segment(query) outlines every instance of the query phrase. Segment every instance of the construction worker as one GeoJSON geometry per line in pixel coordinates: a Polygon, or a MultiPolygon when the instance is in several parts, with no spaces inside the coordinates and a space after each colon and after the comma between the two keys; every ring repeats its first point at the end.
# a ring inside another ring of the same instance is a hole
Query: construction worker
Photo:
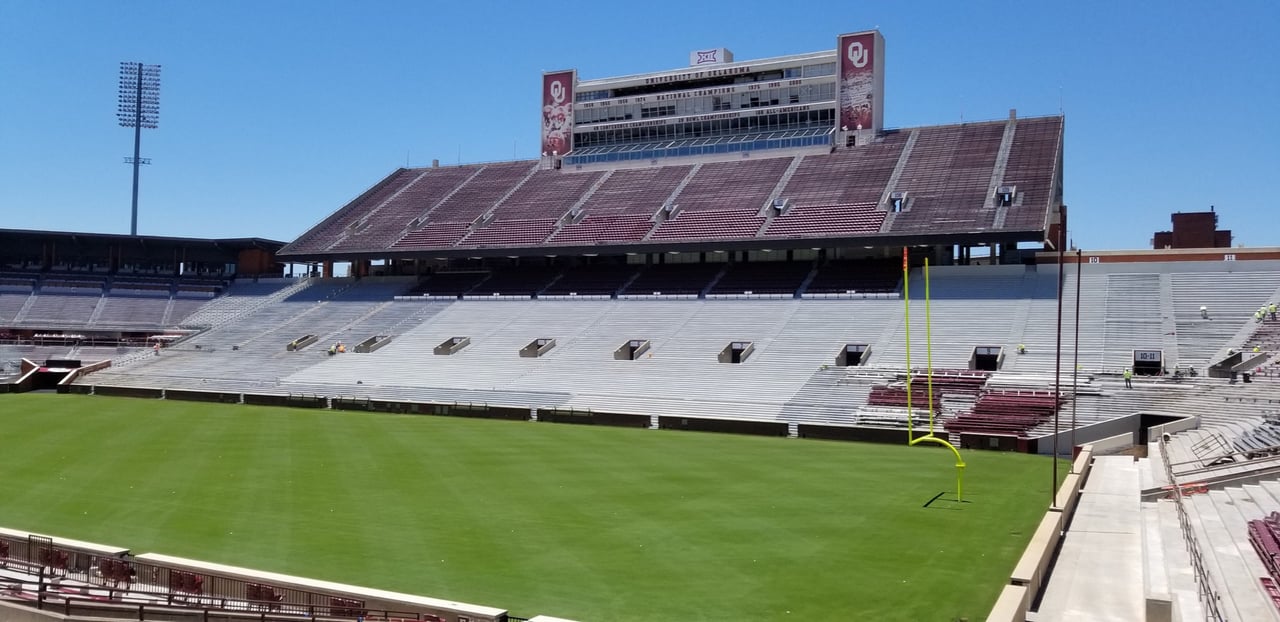
{"type": "Polygon", "coordinates": [[[1255,322],[1260,323],[1263,321],[1264,315],[1264,311],[1260,309],[1254,313],[1255,322]]]}
{"type": "Polygon", "coordinates": [[[1275,302],[1271,302],[1268,307],[1269,314],[1272,321],[1277,321],[1277,305],[1275,302]]]}
{"type": "Polygon", "coordinates": [[[1021,355],[1026,353],[1026,347],[1025,345],[1020,343],[1017,347],[1017,353],[1021,355]]]}
{"type": "Polygon", "coordinates": [[[1260,353],[1260,346],[1256,345],[1255,345],[1252,350],[1253,353],[1260,353]]]}
{"type": "Polygon", "coordinates": [[[1209,319],[1208,311],[1207,306],[1203,305],[1200,308],[1200,312],[1202,319],[1209,319]]]}
{"type": "Polygon", "coordinates": [[[1132,375],[1132,370],[1129,368],[1125,368],[1123,373],[1123,377],[1125,384],[1126,388],[1132,389],[1132,381],[1131,383],[1132,375]]]}

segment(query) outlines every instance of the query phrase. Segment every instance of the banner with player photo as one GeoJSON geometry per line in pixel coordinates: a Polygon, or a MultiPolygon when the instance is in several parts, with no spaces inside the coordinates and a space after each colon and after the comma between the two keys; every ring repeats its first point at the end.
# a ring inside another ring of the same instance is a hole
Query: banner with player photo
{"type": "Polygon", "coordinates": [[[573,123],[573,96],[576,83],[576,70],[571,70],[544,74],[542,104],[542,152],[546,155],[564,155],[572,149],[573,123]]]}
{"type": "Polygon", "coordinates": [[[837,75],[838,81],[839,128],[851,131],[871,129],[879,131],[883,126],[883,38],[876,30],[861,33],[841,35],[838,39],[837,55],[838,69],[837,75]]]}

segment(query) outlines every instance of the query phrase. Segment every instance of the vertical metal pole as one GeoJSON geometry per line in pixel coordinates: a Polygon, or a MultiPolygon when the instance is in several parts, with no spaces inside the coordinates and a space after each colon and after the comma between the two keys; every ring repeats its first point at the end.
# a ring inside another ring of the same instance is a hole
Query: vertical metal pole
{"type": "Polygon", "coordinates": [[[134,126],[135,130],[135,143],[133,161],[133,175],[131,221],[130,235],[137,236],[137,215],[139,180],[141,123],[143,70],[142,63],[138,63],[138,73],[135,93],[136,97],[134,126]]]}
{"type": "Polygon", "coordinates": [[[932,356],[930,294],[929,259],[926,255],[923,267],[925,286],[926,341],[927,357],[927,382],[929,417],[929,435],[934,436],[934,397],[932,381],[932,356]]]}
{"type": "Polygon", "coordinates": [[[1050,507],[1056,502],[1056,491],[1058,483],[1058,465],[1060,422],[1060,399],[1061,363],[1063,295],[1063,285],[1065,280],[1064,265],[1065,254],[1064,237],[1065,217],[1060,218],[1058,239],[1056,243],[1058,248],[1057,337],[1055,369],[1054,396],[1055,400],[1054,409],[1054,426],[1052,468],[1052,487],[1050,491],[1050,507]]]}
{"type": "MultiPolygon", "coordinates": [[[[1070,438],[1074,456],[1074,447],[1076,447],[1075,434],[1077,423],[1076,417],[1077,391],[1079,367],[1079,343],[1082,269],[1082,250],[1076,249],[1076,261],[1077,277],[1076,282],[1075,321],[1073,355],[1073,376],[1072,381],[1073,397],[1070,438]]],[[[1073,458],[1072,467],[1073,474],[1075,462],[1073,458]]]]}

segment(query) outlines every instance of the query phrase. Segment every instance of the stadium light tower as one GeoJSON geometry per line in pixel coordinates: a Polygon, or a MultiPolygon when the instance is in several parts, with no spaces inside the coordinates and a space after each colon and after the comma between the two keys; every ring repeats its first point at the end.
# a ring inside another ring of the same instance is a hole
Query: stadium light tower
{"type": "Polygon", "coordinates": [[[141,128],[154,129],[158,127],[161,65],[145,65],[139,62],[121,62],[120,69],[119,96],[117,113],[119,124],[123,127],[135,128],[134,156],[124,161],[133,165],[133,177],[131,223],[130,235],[137,235],[137,214],[139,179],[139,165],[151,163],[149,159],[140,158],[140,146],[141,128]]]}

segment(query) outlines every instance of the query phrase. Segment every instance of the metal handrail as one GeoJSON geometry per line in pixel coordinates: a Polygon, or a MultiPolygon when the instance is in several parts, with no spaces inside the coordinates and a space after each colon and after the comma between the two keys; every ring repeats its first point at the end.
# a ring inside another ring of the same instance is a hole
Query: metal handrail
{"type": "Polygon", "coordinates": [[[1174,476],[1165,440],[1162,434],[1158,441],[1165,470],[1173,492],[1175,505],[1185,545],[1187,549],[1196,581],[1199,585],[1199,600],[1205,608],[1206,619],[1216,622],[1225,622],[1226,620],[1219,608],[1220,597],[1213,586],[1189,518],[1184,506],[1182,490],[1174,476]]]}

